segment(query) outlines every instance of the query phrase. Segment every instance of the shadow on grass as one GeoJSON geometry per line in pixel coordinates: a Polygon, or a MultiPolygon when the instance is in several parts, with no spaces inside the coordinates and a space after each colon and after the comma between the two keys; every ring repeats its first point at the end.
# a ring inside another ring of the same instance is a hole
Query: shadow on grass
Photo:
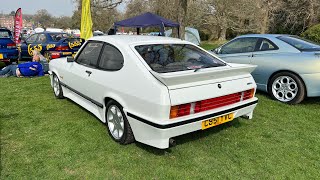
{"type": "Polygon", "coordinates": [[[232,121],[224,124],[204,130],[200,130],[186,134],[179,136],[175,137],[174,139],[176,140],[177,144],[178,145],[179,145],[193,141],[197,141],[198,140],[206,137],[220,132],[228,128],[233,127],[238,128],[242,126],[242,125],[239,121],[240,118],[237,118],[232,121]]]}

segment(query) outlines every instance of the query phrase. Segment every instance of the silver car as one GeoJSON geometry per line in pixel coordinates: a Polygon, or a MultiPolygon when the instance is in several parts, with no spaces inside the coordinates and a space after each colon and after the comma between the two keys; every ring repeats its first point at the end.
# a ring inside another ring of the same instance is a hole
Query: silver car
{"type": "Polygon", "coordinates": [[[237,37],[218,48],[211,51],[227,62],[249,64],[253,64],[258,66],[252,73],[253,76],[257,84],[257,89],[267,92],[275,99],[288,104],[296,104],[301,102],[306,97],[313,97],[320,96],[320,46],[314,43],[302,39],[296,36],[286,35],[260,34],[253,34],[251,35],[245,35],[237,37]]]}

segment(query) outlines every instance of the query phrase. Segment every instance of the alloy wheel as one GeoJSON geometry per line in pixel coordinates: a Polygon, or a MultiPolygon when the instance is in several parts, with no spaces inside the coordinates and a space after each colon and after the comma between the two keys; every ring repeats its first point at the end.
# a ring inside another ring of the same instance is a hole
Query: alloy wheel
{"type": "Polygon", "coordinates": [[[292,100],[297,96],[299,89],[297,83],[294,79],[289,76],[279,76],[273,81],[272,86],[272,92],[275,98],[282,102],[288,102],[292,100]]]}

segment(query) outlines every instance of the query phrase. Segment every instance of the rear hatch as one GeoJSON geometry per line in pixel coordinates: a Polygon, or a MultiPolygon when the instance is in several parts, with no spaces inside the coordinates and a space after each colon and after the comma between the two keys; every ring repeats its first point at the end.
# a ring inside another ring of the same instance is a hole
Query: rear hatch
{"type": "MultiPolygon", "coordinates": [[[[218,97],[222,97],[230,95],[234,95],[240,93],[250,90],[255,89],[256,85],[250,73],[254,70],[256,66],[239,64],[232,64],[229,66],[202,69],[196,72],[192,71],[186,71],[175,73],[164,74],[151,71],[155,78],[157,79],[168,87],[169,92],[172,106],[205,100],[207,100],[218,97]]],[[[235,100],[230,97],[226,97],[222,100],[229,104],[225,101],[231,100],[229,101],[235,100]]]]}

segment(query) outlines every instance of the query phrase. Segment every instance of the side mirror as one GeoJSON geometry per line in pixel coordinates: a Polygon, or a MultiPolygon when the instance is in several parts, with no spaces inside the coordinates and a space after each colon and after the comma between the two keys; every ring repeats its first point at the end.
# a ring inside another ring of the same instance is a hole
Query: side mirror
{"type": "Polygon", "coordinates": [[[222,48],[217,48],[211,51],[215,53],[215,54],[219,54],[221,49],[222,48]]]}
{"type": "Polygon", "coordinates": [[[72,56],[68,56],[67,58],[67,62],[74,62],[74,58],[72,56]]]}

